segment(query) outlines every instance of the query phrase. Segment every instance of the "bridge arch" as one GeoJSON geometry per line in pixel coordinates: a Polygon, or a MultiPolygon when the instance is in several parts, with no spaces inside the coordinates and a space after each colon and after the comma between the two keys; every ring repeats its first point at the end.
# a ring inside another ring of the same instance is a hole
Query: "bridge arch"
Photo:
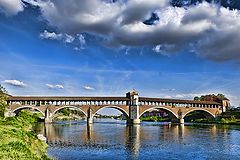
{"type": "Polygon", "coordinates": [[[189,111],[184,114],[183,113],[183,118],[188,114],[195,111],[202,111],[209,114],[210,115],[214,118],[216,117],[216,115],[205,109],[199,108],[195,109],[193,109],[189,111]]]}
{"type": "Polygon", "coordinates": [[[38,111],[44,116],[45,116],[45,113],[38,108],[37,107],[29,106],[23,106],[19,107],[13,110],[12,112],[14,113],[19,110],[30,108],[38,111]]]}
{"type": "Polygon", "coordinates": [[[168,111],[174,115],[174,117],[178,119],[178,114],[173,111],[172,110],[165,107],[158,106],[154,106],[154,107],[149,108],[145,110],[141,113],[139,114],[139,118],[145,113],[153,109],[160,109],[167,110],[168,111]]]}
{"type": "Polygon", "coordinates": [[[75,108],[79,110],[83,113],[85,117],[87,117],[87,113],[82,110],[81,108],[74,106],[63,106],[53,111],[53,113],[51,115],[52,118],[56,113],[57,112],[62,109],[67,108],[75,108]]]}
{"type": "Polygon", "coordinates": [[[125,114],[123,115],[127,117],[125,118],[129,118],[129,113],[125,110],[122,108],[118,106],[104,106],[102,107],[97,110],[92,114],[92,119],[96,114],[96,113],[103,109],[107,108],[111,108],[116,109],[122,113],[125,114]]]}

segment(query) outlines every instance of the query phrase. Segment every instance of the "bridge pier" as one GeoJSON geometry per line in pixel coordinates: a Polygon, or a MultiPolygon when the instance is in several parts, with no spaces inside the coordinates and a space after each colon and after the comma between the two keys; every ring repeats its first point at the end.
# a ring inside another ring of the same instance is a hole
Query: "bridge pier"
{"type": "Polygon", "coordinates": [[[53,122],[52,118],[45,118],[44,121],[46,123],[52,123],[53,122]]]}
{"type": "Polygon", "coordinates": [[[127,97],[130,99],[129,104],[129,121],[128,119],[127,124],[131,125],[135,125],[140,124],[139,113],[139,96],[137,91],[133,90],[133,91],[127,93],[126,96],[127,97]]]}
{"type": "Polygon", "coordinates": [[[141,123],[140,119],[131,119],[127,120],[127,125],[139,125],[141,123]]]}
{"type": "Polygon", "coordinates": [[[183,118],[180,118],[176,119],[172,119],[171,122],[173,123],[177,123],[184,124],[184,119],[183,118]]]}
{"type": "Polygon", "coordinates": [[[92,124],[93,122],[93,113],[91,112],[93,112],[91,108],[89,108],[87,112],[87,124],[92,124]]]}
{"type": "Polygon", "coordinates": [[[87,124],[90,125],[88,124],[93,124],[93,118],[88,117],[87,120],[87,124]]]}
{"type": "Polygon", "coordinates": [[[182,118],[180,118],[179,121],[180,124],[184,124],[184,119],[182,118]]]}
{"type": "Polygon", "coordinates": [[[11,109],[7,109],[4,113],[4,117],[12,117],[16,115],[16,114],[11,111],[11,109]]]}
{"type": "Polygon", "coordinates": [[[47,108],[45,112],[45,117],[44,122],[47,123],[52,123],[53,121],[51,115],[51,114],[48,108],[47,108]]]}

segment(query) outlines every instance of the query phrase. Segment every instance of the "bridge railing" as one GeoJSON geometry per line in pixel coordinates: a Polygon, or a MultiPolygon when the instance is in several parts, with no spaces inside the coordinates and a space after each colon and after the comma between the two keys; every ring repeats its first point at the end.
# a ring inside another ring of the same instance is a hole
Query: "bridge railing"
{"type": "Polygon", "coordinates": [[[57,106],[64,105],[98,105],[96,106],[101,105],[128,105],[128,101],[8,101],[8,104],[11,105],[27,105],[36,106],[53,105],[57,106]]]}
{"type": "MultiPolygon", "coordinates": [[[[27,105],[36,106],[53,105],[57,106],[64,105],[72,105],[74,106],[79,105],[77,106],[86,105],[97,105],[95,106],[104,105],[128,105],[130,104],[130,100],[125,98],[114,98],[114,100],[109,100],[106,98],[102,99],[102,101],[99,97],[97,100],[68,100],[54,100],[50,99],[46,100],[36,100],[31,98],[31,100],[20,100],[18,99],[8,100],[9,105],[27,105]]],[[[203,101],[205,102],[200,101],[180,100],[162,99],[150,98],[144,98],[140,97],[140,101],[139,99],[138,104],[140,106],[169,106],[174,108],[175,107],[187,107],[208,108],[218,108],[222,107],[222,104],[214,102],[209,102],[203,101]]]]}
{"type": "Polygon", "coordinates": [[[219,104],[201,104],[201,102],[197,103],[182,103],[166,102],[156,102],[144,101],[140,101],[139,104],[139,106],[169,106],[174,108],[175,107],[188,107],[186,108],[190,107],[205,108],[219,108],[222,106],[219,104]]]}

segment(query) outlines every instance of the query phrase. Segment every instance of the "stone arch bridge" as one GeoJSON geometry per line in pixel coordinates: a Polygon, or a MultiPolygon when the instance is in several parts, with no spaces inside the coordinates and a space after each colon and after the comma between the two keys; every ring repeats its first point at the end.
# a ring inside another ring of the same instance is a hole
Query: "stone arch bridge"
{"type": "Polygon", "coordinates": [[[122,112],[127,119],[128,124],[140,124],[140,116],[146,112],[152,109],[159,108],[169,111],[171,113],[173,120],[177,120],[181,123],[184,123],[184,117],[189,113],[194,111],[199,110],[203,111],[210,116],[215,117],[226,110],[230,105],[229,100],[221,100],[221,102],[205,101],[182,100],[174,99],[151,98],[143,97],[139,97],[138,92],[134,90],[129,92],[123,97],[53,97],[19,96],[9,96],[8,100],[9,108],[5,114],[7,116],[14,116],[16,112],[22,109],[27,108],[31,108],[37,110],[42,113],[46,122],[52,122],[53,117],[55,113],[61,109],[66,108],[77,108],[83,112],[87,119],[87,123],[93,123],[93,118],[96,113],[100,110],[104,108],[114,108],[122,112]]]}

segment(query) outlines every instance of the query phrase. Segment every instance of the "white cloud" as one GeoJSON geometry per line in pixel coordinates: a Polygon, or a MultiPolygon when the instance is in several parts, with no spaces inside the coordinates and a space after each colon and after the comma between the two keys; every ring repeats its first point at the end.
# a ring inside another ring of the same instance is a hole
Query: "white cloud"
{"type": "MultiPolygon", "coordinates": [[[[58,28],[63,33],[68,33],[68,35],[74,35],[85,32],[104,37],[110,46],[128,46],[128,47],[145,45],[154,47],[153,50],[162,54],[167,54],[180,51],[185,48],[189,48],[197,52],[201,56],[214,60],[240,60],[240,45],[238,45],[240,40],[240,11],[227,9],[216,4],[204,2],[193,5],[182,7],[174,7],[168,4],[168,0],[143,0],[117,1],[113,3],[99,0],[72,0],[70,4],[68,1],[59,1],[47,0],[49,1],[36,0],[32,5],[38,5],[43,15],[50,25],[58,28]],[[152,12],[156,13],[159,17],[159,21],[155,22],[154,25],[146,25],[142,21],[149,19],[152,12]]],[[[82,45],[86,41],[79,39],[82,45]]],[[[54,36],[59,37],[56,35],[51,35],[54,36]]],[[[76,47],[79,49],[82,47],[76,47]]]]}
{"type": "Polygon", "coordinates": [[[82,46],[79,48],[84,49],[84,47],[86,43],[85,37],[81,34],[79,34],[77,35],[80,42],[80,46],[82,46]]]}
{"type": "Polygon", "coordinates": [[[85,49],[86,42],[85,38],[82,34],[78,34],[76,35],[79,41],[74,48],[75,51],[80,51],[84,49],[85,49]]]}
{"type": "Polygon", "coordinates": [[[59,84],[54,85],[52,84],[46,84],[46,86],[50,89],[64,89],[64,86],[59,84]]]}
{"type": "Polygon", "coordinates": [[[73,36],[66,34],[65,33],[64,42],[68,43],[72,43],[75,39],[73,36]]]}
{"type": "Polygon", "coordinates": [[[65,42],[66,43],[72,43],[75,39],[73,36],[66,34],[51,32],[50,32],[46,30],[43,30],[45,31],[39,34],[40,38],[45,39],[57,40],[61,40],[65,42]]]}
{"type": "Polygon", "coordinates": [[[24,5],[22,1],[20,0],[0,0],[0,12],[2,12],[6,15],[8,16],[12,15],[16,15],[19,11],[20,12],[24,10],[24,5]]]}
{"type": "Polygon", "coordinates": [[[27,86],[24,82],[17,80],[4,80],[3,83],[14,86],[19,87],[23,87],[27,86]]]}
{"type": "Polygon", "coordinates": [[[95,90],[96,89],[90,86],[83,86],[83,89],[91,91],[95,90]]]}
{"type": "Polygon", "coordinates": [[[40,38],[45,39],[58,40],[62,40],[63,36],[63,34],[57,34],[54,32],[50,32],[46,30],[45,29],[43,33],[40,33],[40,38]]]}

